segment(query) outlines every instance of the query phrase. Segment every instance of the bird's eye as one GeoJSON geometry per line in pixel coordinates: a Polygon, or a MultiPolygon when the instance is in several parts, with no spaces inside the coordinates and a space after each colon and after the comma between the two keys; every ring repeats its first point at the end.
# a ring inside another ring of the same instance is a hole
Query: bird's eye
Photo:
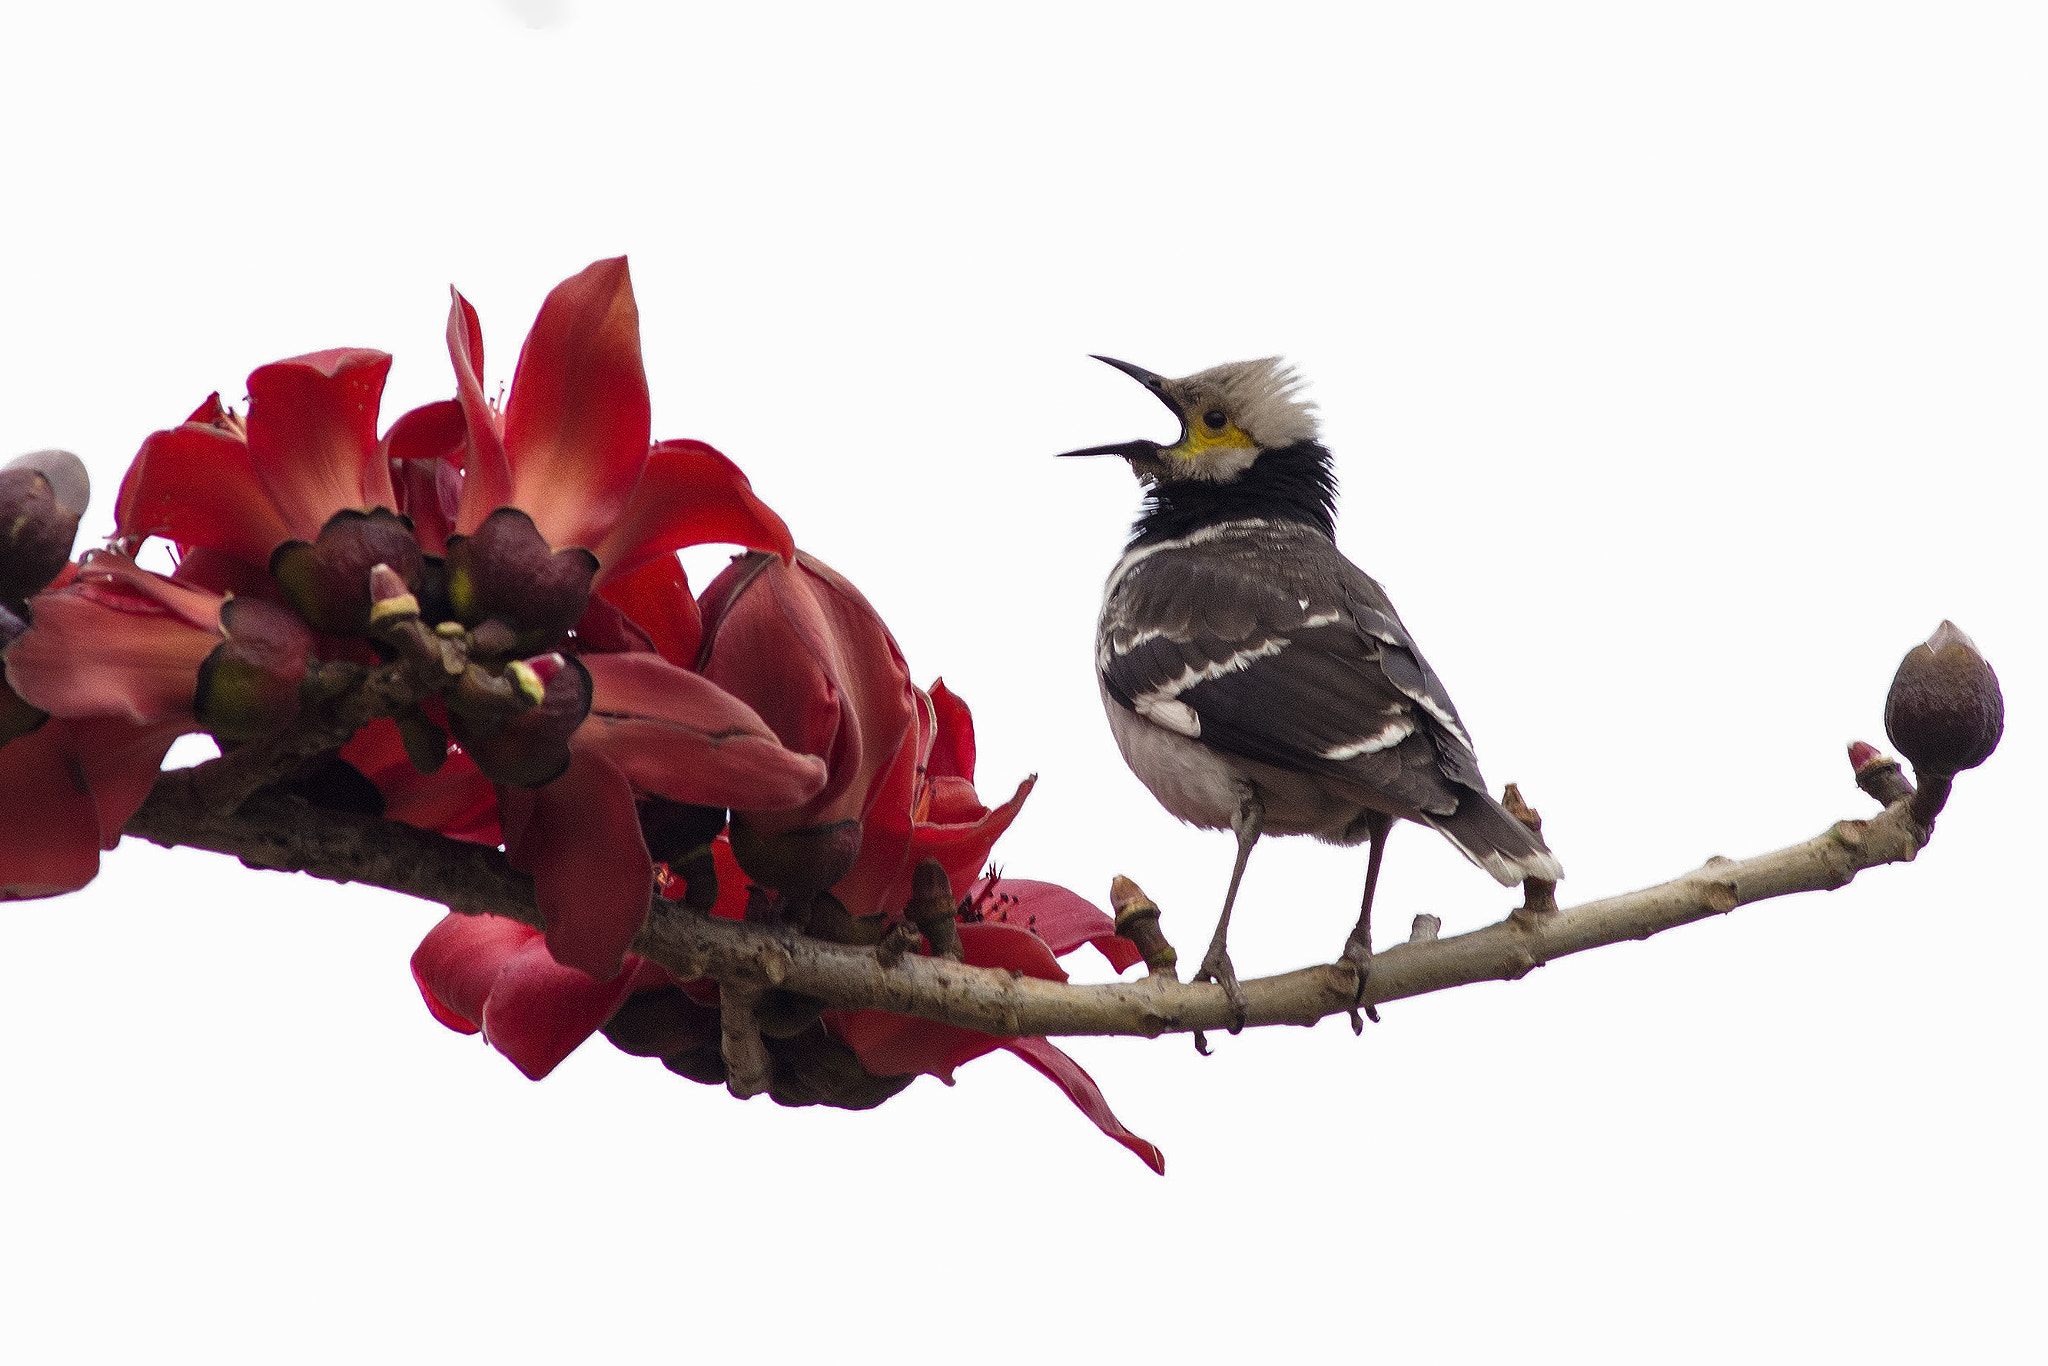
{"type": "Polygon", "coordinates": [[[1226,422],[1226,416],[1223,411],[1212,409],[1204,414],[1203,421],[1211,430],[1221,430],[1226,422]]]}

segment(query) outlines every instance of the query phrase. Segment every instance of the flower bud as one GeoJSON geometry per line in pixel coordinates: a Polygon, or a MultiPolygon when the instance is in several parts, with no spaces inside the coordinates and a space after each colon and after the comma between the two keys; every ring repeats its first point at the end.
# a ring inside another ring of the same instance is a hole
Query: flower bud
{"type": "Polygon", "coordinates": [[[386,564],[380,562],[371,568],[369,587],[371,604],[367,625],[373,632],[406,621],[417,620],[420,615],[420,601],[401,575],[386,564]]]}
{"type": "Polygon", "coordinates": [[[2003,699],[1996,675],[1968,637],[1949,621],[1943,621],[1927,642],[1907,652],[1893,680],[1885,708],[1886,731],[1896,748],[1911,762],[1919,775],[1949,775],[1981,764],[1996,748],[2003,730],[2003,699]]]}
{"type": "Polygon", "coordinates": [[[408,522],[380,506],[367,513],[348,509],[335,513],[323,527],[316,542],[286,541],[272,554],[270,568],[291,607],[322,633],[333,635],[362,635],[372,626],[372,614],[380,589],[388,600],[401,585],[405,594],[415,593],[422,583],[423,557],[408,522]],[[393,578],[374,578],[373,571],[382,565],[393,578]]]}
{"type": "Polygon", "coordinates": [[[782,894],[785,902],[801,910],[815,894],[831,887],[850,871],[859,857],[862,833],[861,824],[856,818],[769,835],[761,834],[737,817],[730,825],[730,842],[737,863],[754,882],[782,894]]]}
{"type": "Polygon", "coordinates": [[[516,632],[516,651],[537,652],[554,644],[585,612],[598,564],[593,554],[582,548],[553,552],[526,512],[507,507],[492,512],[472,535],[450,538],[445,566],[447,598],[455,619],[472,628],[490,620],[505,622],[516,632]]]}
{"type": "Polygon", "coordinates": [[[295,717],[300,710],[301,686],[314,652],[314,633],[292,612],[259,598],[230,598],[221,606],[220,621],[224,640],[200,663],[192,708],[201,725],[225,745],[241,743],[272,732],[295,717]]]}
{"type": "Polygon", "coordinates": [[[0,603],[19,604],[51,582],[68,562],[77,527],[89,495],[89,480],[82,462],[68,451],[48,450],[20,456],[0,469],[0,603]]]}
{"type": "Polygon", "coordinates": [[[451,705],[449,716],[452,731],[470,757],[492,782],[538,788],[561,774],[570,762],[569,739],[588,713],[593,695],[590,673],[580,660],[557,653],[522,661],[527,684],[537,681],[541,687],[540,702],[513,713],[460,710],[451,705]]]}

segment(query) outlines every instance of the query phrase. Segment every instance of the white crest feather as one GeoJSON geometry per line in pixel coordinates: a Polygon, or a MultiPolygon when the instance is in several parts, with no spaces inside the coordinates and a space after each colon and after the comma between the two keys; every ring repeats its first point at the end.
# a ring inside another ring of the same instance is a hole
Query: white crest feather
{"type": "Polygon", "coordinates": [[[1173,387],[1195,402],[1217,401],[1261,448],[1272,449],[1315,438],[1319,430],[1315,403],[1299,395],[1303,382],[1298,373],[1279,356],[1222,364],[1175,381],[1173,387]]]}

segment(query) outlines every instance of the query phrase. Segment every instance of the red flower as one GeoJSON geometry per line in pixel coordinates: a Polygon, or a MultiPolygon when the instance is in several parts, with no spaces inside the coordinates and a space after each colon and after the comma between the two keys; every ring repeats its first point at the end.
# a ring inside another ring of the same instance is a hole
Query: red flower
{"type": "Polygon", "coordinates": [[[51,716],[38,730],[0,746],[0,877],[8,899],[56,895],[82,887],[97,874],[99,851],[119,843],[122,827],[148,794],[173,739],[200,726],[192,708],[201,664],[222,644],[221,597],[142,570],[120,556],[101,554],[90,557],[32,600],[33,625],[5,650],[7,684],[18,697],[51,716]]]}
{"type": "Polygon", "coordinates": [[[432,1015],[450,1028],[469,1035],[479,1032],[532,1080],[542,1079],[612,1015],[632,992],[669,984],[671,978],[659,968],[636,957],[609,983],[557,963],[539,932],[519,922],[496,916],[450,914],[430,931],[411,958],[413,976],[432,1015]]]}

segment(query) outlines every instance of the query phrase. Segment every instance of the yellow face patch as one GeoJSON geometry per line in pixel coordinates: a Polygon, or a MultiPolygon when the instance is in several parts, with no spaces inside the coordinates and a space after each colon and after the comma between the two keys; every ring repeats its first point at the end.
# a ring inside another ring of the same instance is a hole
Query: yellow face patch
{"type": "Polygon", "coordinates": [[[1235,464],[1238,453],[1257,449],[1254,440],[1234,423],[1227,420],[1220,429],[1210,427],[1199,413],[1186,420],[1186,434],[1180,442],[1166,449],[1165,454],[1191,465],[1204,466],[1220,463],[1235,464]]]}

